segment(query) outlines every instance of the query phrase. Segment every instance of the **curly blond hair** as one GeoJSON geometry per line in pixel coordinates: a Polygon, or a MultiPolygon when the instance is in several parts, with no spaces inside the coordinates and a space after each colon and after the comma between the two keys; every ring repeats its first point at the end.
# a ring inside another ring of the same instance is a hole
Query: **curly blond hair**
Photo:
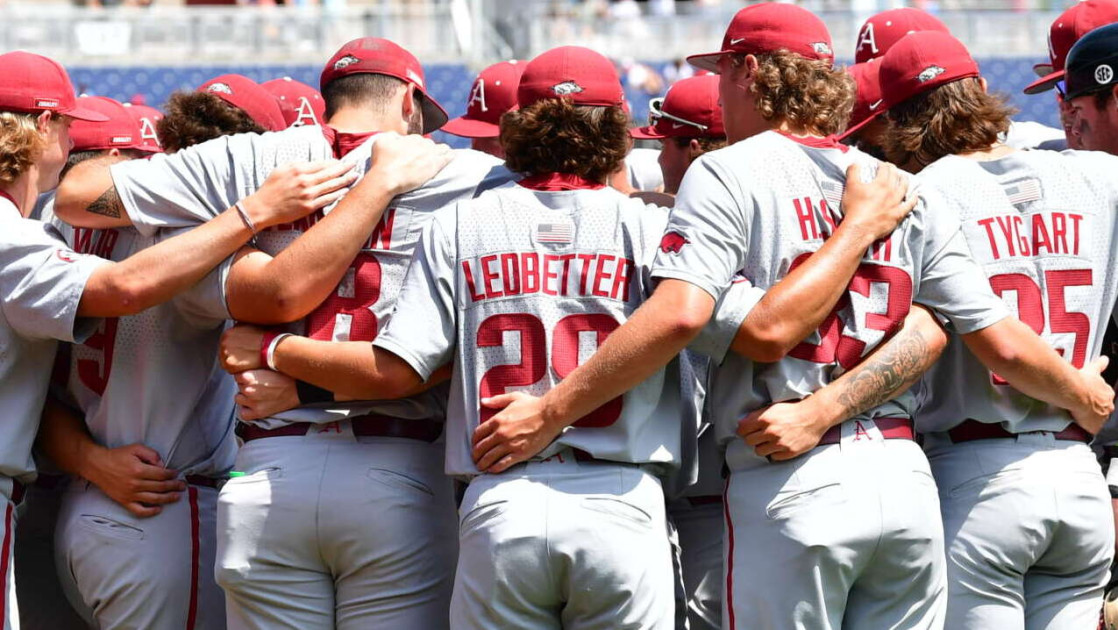
{"type": "MultiPolygon", "coordinates": [[[[855,96],[855,82],[843,69],[837,69],[828,61],[809,59],[785,50],[757,55],[758,67],[751,89],[758,112],[766,121],[775,122],[783,121],[821,135],[837,134],[844,130],[852,112],[855,96]]],[[[738,68],[745,63],[745,55],[735,55],[730,60],[738,68]]]]}
{"type": "Polygon", "coordinates": [[[45,147],[45,141],[38,129],[36,114],[5,112],[0,112],[0,185],[9,185],[13,183],[31,167],[40,157],[45,147]]]}

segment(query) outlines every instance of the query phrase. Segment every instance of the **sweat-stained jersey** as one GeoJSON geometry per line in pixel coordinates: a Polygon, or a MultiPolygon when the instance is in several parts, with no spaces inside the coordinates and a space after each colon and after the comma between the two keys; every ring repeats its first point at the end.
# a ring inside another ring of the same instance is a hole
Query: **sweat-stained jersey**
{"type": "MultiPolygon", "coordinates": [[[[232,467],[236,449],[233,426],[235,383],[217,361],[225,317],[208,317],[197,313],[224,309],[224,303],[210,304],[204,301],[221,295],[217,289],[225,278],[219,273],[211,273],[194,287],[170,301],[131,316],[105,319],[85,343],[69,345],[65,387],[98,444],[113,448],[139,442],[157,451],[165,465],[186,475],[221,476],[232,467]]],[[[143,236],[134,228],[98,230],[71,227],[53,216],[53,203],[47,203],[43,215],[76,251],[118,262],[185,229],[161,231],[156,237],[143,236]]]]}
{"type": "MultiPolygon", "coordinates": [[[[1118,287],[1114,279],[1118,273],[1118,157],[1094,152],[1018,151],[996,160],[981,162],[960,157],[945,157],[925,169],[920,176],[924,186],[935,187],[947,210],[956,214],[974,259],[980,264],[990,286],[1022,320],[1077,368],[1099,355],[1107,322],[1113,313],[1118,287]]],[[[954,334],[937,364],[924,377],[926,394],[916,420],[919,432],[945,431],[968,419],[1000,424],[1009,432],[1060,431],[1072,421],[1066,412],[1023,395],[983,366],[954,334]]]]}
{"type": "MultiPolygon", "coordinates": [[[[275,167],[292,162],[333,158],[334,148],[319,127],[296,127],[278,133],[242,134],[216,139],[170,155],[116,164],[111,169],[119,197],[140,233],[150,233],[161,228],[191,226],[212,218],[261,186],[275,167]]],[[[291,332],[322,340],[345,341],[373,341],[391,311],[420,232],[434,211],[511,180],[512,175],[497,158],[471,150],[458,150],[451,163],[423,187],[395,198],[332,296],[305,318],[286,327],[291,332]]],[[[274,428],[295,422],[325,423],[371,413],[414,419],[445,417],[446,385],[399,401],[360,401],[316,404],[286,411],[253,424],[265,428],[274,428]]],[[[275,256],[329,212],[329,208],[304,219],[262,231],[257,238],[258,248],[275,256]]],[[[340,158],[354,164],[359,176],[367,171],[376,136],[340,158]]],[[[226,261],[216,273],[227,273],[231,261],[226,261]]]]}
{"type": "Polygon", "coordinates": [[[58,341],[81,341],[92,332],[100,320],[77,317],[82,294],[91,275],[104,261],[95,257],[76,253],[68,247],[54,228],[38,221],[22,218],[16,206],[5,197],[0,196],[0,408],[4,417],[0,424],[0,474],[29,483],[35,470],[31,450],[38,429],[58,341]]]}
{"type": "MultiPolygon", "coordinates": [[[[876,164],[867,155],[828,140],[797,140],[776,132],[767,132],[703,156],[688,169],[653,269],[653,276],[688,281],[717,297],[739,271],[761,290],[771,287],[820,246],[838,219],[846,168],[855,161],[865,166],[863,173],[871,176],[876,164]]],[[[799,400],[839,377],[901,326],[914,300],[944,314],[959,333],[979,330],[1008,316],[1007,308],[984,284],[973,281],[982,272],[971,258],[955,217],[938,209],[943,204],[921,192],[922,202],[889,237],[871,247],[836,308],[813,334],[777,363],[759,364],[732,354],[712,372],[709,394],[718,441],[727,444],[727,460],[757,457],[741,439],[734,439],[738,420],[751,411],[773,402],[799,400]]],[[[913,394],[908,393],[866,413],[865,417],[905,417],[915,412],[913,394]]]]}
{"type": "MultiPolygon", "coordinates": [[[[516,390],[542,395],[587,360],[611,332],[622,325],[653,291],[648,271],[666,222],[666,210],[635,201],[610,188],[542,191],[511,185],[437,213],[426,230],[387,328],[373,343],[405,359],[425,380],[440,366],[454,360],[447,420],[447,474],[467,476],[479,474],[471,458],[472,430],[496,411],[481,408],[480,399],[516,390]]],[[[698,419],[690,389],[684,393],[682,383],[695,378],[689,362],[676,360],[636,387],[579,420],[536,457],[547,458],[565,447],[580,449],[601,460],[678,467],[681,460],[681,423],[688,422],[697,431],[698,419]]],[[[733,336],[728,329],[718,336],[726,346],[733,336]]],[[[755,301],[737,300],[749,309],[755,301]]]]}

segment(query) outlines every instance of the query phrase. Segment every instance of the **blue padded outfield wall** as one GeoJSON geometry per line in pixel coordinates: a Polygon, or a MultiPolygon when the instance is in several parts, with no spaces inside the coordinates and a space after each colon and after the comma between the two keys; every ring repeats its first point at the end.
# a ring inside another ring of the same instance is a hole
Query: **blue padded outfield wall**
{"type": "MultiPolygon", "coordinates": [[[[81,92],[107,96],[126,102],[139,93],[148,104],[159,108],[173,91],[190,89],[217,75],[228,73],[240,73],[260,82],[286,75],[317,88],[321,67],[312,65],[214,65],[201,67],[69,67],[70,73],[76,88],[81,92]]],[[[1009,58],[990,58],[980,61],[981,68],[993,91],[1004,92],[1021,112],[1016,119],[1034,121],[1055,127],[1059,126],[1055,97],[1051,92],[1034,96],[1025,96],[1021,91],[1035,76],[1031,66],[1041,60],[1037,59],[1009,58]]],[[[453,117],[463,114],[474,74],[464,65],[430,65],[425,67],[429,91],[453,117]]],[[[626,88],[635,118],[643,121],[650,96],[626,88]]],[[[437,134],[438,139],[459,147],[468,145],[468,141],[443,134],[437,134]]],[[[658,68],[662,64],[651,63],[658,68]]]]}

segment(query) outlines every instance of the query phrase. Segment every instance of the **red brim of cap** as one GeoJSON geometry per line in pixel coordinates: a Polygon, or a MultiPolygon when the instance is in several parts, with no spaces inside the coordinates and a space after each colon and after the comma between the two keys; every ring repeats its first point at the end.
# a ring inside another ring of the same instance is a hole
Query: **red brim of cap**
{"type": "Polygon", "coordinates": [[[1042,77],[1030,84],[1023,90],[1025,94],[1032,95],[1041,93],[1052,89],[1059,81],[1064,79],[1066,71],[1060,70],[1042,77]]]}
{"type": "Polygon", "coordinates": [[[78,106],[76,106],[66,111],[59,110],[59,113],[72,118],[89,122],[105,122],[109,120],[108,116],[95,111],[78,106]]]}
{"type": "Polygon", "coordinates": [[[449,117],[445,110],[441,105],[428,95],[426,91],[416,87],[422,96],[421,103],[424,124],[423,133],[428,134],[441,128],[448,123],[449,117]]]}
{"type": "Polygon", "coordinates": [[[666,135],[656,132],[654,126],[646,126],[630,129],[630,133],[631,137],[637,139],[660,140],[667,138],[666,135]]]}
{"type": "Polygon", "coordinates": [[[838,138],[839,142],[843,142],[852,136],[872,122],[885,113],[886,109],[881,109],[844,131],[838,138]]]}
{"type": "Polygon", "coordinates": [[[686,57],[688,63],[697,68],[718,74],[717,66],[718,60],[724,55],[733,53],[735,51],[726,50],[716,52],[693,55],[686,57]]]}
{"type": "Polygon", "coordinates": [[[441,131],[456,136],[468,138],[494,138],[499,136],[499,125],[489,122],[468,118],[463,116],[449,120],[446,124],[442,126],[441,131]]]}

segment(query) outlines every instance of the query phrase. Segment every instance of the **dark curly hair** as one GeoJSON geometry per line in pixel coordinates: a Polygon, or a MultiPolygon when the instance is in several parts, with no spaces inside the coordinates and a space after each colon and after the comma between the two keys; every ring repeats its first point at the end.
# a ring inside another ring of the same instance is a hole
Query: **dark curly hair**
{"type": "Polygon", "coordinates": [[[157,124],[157,133],[165,152],[174,152],[202,142],[223,136],[248,132],[264,133],[266,130],[258,124],[244,111],[227,103],[213,94],[204,92],[176,92],[170,96],[165,107],[166,114],[157,124]]]}
{"type": "Polygon", "coordinates": [[[506,112],[500,120],[500,141],[506,153],[506,164],[513,171],[527,175],[543,174],[551,172],[577,175],[595,181],[603,182],[622,166],[629,148],[628,117],[620,107],[577,106],[568,99],[559,98],[542,100],[522,109],[506,112]]]}
{"type": "Polygon", "coordinates": [[[887,113],[888,125],[883,144],[889,161],[902,166],[911,162],[925,166],[945,156],[986,149],[998,142],[999,136],[1008,130],[1011,116],[1017,111],[1006,104],[1003,98],[986,92],[978,78],[965,78],[939,86],[892,107],[887,113]]]}
{"type": "MultiPolygon", "coordinates": [[[[844,130],[853,108],[855,93],[855,81],[845,70],[837,69],[828,61],[808,59],[792,52],[781,50],[776,52],[757,55],[758,68],[751,86],[757,109],[764,120],[772,122],[785,121],[822,135],[836,134],[844,130]]],[[[730,61],[735,67],[744,63],[744,55],[734,55],[730,61]]]]}

